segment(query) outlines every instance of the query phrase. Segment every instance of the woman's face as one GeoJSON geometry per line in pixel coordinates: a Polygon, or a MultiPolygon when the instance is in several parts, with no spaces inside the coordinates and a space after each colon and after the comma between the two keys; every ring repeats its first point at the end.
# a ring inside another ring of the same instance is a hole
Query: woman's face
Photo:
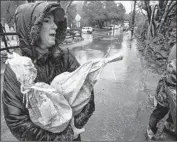
{"type": "Polygon", "coordinates": [[[40,44],[41,48],[49,48],[55,45],[55,39],[57,26],[56,25],[54,22],[54,18],[53,15],[48,15],[44,18],[42,27],[40,32],[41,46],[40,44]]]}

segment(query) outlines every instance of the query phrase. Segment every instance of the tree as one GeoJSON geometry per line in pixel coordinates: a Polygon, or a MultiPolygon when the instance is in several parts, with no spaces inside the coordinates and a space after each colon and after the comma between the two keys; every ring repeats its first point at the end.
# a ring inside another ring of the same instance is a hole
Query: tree
{"type": "Polygon", "coordinates": [[[157,34],[161,32],[164,33],[165,31],[165,25],[169,25],[171,24],[171,20],[176,16],[176,6],[177,2],[174,0],[159,0],[157,5],[156,5],[154,9],[153,10],[153,6],[150,5],[150,0],[144,0],[139,3],[139,7],[144,10],[145,10],[147,14],[147,18],[149,23],[150,24],[152,18],[152,25],[149,25],[150,27],[150,34],[149,36],[153,37],[157,35],[157,34]]]}
{"type": "Polygon", "coordinates": [[[134,14],[133,11],[128,14],[125,15],[124,20],[130,21],[129,22],[131,27],[132,25],[132,19],[133,21],[132,17],[133,19],[133,14],[135,15],[134,21],[134,26],[141,26],[142,23],[147,19],[146,15],[143,14],[140,10],[136,10],[135,13],[136,14],[134,14]]]}
{"type": "Polygon", "coordinates": [[[122,21],[126,11],[123,5],[122,4],[122,3],[117,4],[117,5],[112,1],[106,1],[105,4],[106,4],[106,8],[108,16],[108,19],[111,20],[122,21]]]}
{"type": "Polygon", "coordinates": [[[152,61],[157,64],[158,69],[162,70],[162,72],[165,68],[167,62],[168,56],[172,47],[172,46],[176,44],[176,16],[177,8],[176,6],[177,2],[174,0],[158,0],[158,2],[155,6],[151,4],[150,0],[139,1],[138,4],[139,8],[145,11],[145,15],[147,20],[142,24],[142,27],[144,27],[140,32],[140,40],[138,39],[140,41],[141,47],[140,47],[144,54],[146,58],[146,59],[150,59],[147,61],[152,61]]]}
{"type": "Polygon", "coordinates": [[[76,6],[75,4],[74,4],[70,6],[70,9],[69,7],[67,14],[66,12],[68,19],[68,24],[70,28],[72,23],[73,26],[74,24],[75,18],[77,13],[76,6]]]}
{"type": "Polygon", "coordinates": [[[75,18],[75,17],[77,13],[76,4],[73,4],[73,0],[68,0],[66,1],[60,1],[61,6],[64,10],[65,9],[66,14],[68,23],[68,27],[71,27],[71,23],[73,26],[75,18]]]}
{"type": "Polygon", "coordinates": [[[62,8],[65,9],[66,14],[67,13],[70,6],[72,5],[73,1],[74,0],[64,0],[66,1],[62,0],[63,1],[59,0],[58,3],[60,3],[62,8]]]}
{"type": "Polygon", "coordinates": [[[9,1],[1,1],[1,18],[5,20],[3,21],[9,25],[9,27],[12,27],[14,24],[14,16],[16,8],[20,5],[26,2],[24,1],[13,1],[7,0],[9,1]]]}
{"type": "Polygon", "coordinates": [[[89,20],[86,20],[89,22],[88,25],[99,25],[100,28],[102,28],[104,24],[105,21],[114,21],[123,20],[124,15],[125,13],[125,9],[123,5],[121,4],[120,3],[117,7],[116,3],[113,2],[115,1],[88,1],[84,3],[83,7],[83,11],[82,15],[83,19],[84,22],[84,18],[89,20]]]}

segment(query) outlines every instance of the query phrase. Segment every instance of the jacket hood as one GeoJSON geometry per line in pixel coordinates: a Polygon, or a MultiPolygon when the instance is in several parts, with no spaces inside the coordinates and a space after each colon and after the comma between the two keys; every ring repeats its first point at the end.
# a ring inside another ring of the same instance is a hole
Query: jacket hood
{"type": "MultiPolygon", "coordinates": [[[[67,22],[65,16],[64,18],[65,13],[63,9],[61,8],[60,4],[52,2],[38,2],[34,3],[28,3],[20,5],[17,9],[15,13],[16,32],[19,34],[20,47],[23,47],[21,48],[22,52],[22,55],[25,55],[29,57],[32,57],[33,59],[38,57],[39,52],[40,51],[35,49],[39,47],[38,45],[39,41],[39,35],[42,25],[43,20],[47,13],[48,14],[49,12],[53,12],[54,16],[54,20],[57,26],[56,35],[56,43],[55,48],[56,47],[58,47],[61,42],[65,39],[65,34],[67,26],[67,22]]],[[[48,48],[51,50],[54,48],[53,46],[52,48],[48,48]]]]}

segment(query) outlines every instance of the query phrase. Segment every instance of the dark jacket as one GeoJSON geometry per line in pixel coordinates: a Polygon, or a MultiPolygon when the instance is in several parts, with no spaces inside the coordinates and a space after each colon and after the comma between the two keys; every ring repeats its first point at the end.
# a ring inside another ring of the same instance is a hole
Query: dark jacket
{"type": "MultiPolygon", "coordinates": [[[[25,4],[19,7],[16,13],[17,33],[19,33],[20,43],[22,54],[29,57],[33,60],[38,72],[35,82],[41,82],[50,83],[55,76],[66,71],[71,72],[75,70],[79,65],[79,64],[73,55],[68,51],[63,51],[58,47],[64,38],[62,34],[65,32],[66,27],[62,29],[66,23],[66,20],[58,23],[58,27],[57,32],[58,32],[56,45],[50,49],[50,51],[42,56],[39,56],[38,46],[36,44],[39,37],[40,24],[42,21],[46,11],[47,11],[53,7],[61,7],[57,4],[49,4],[44,2],[37,3],[25,4]],[[32,20],[28,19],[31,18],[32,20]]],[[[61,133],[53,133],[43,129],[33,123],[30,119],[28,111],[23,102],[23,95],[20,91],[20,84],[17,80],[15,75],[8,65],[6,68],[4,74],[3,94],[2,99],[3,106],[4,112],[4,117],[8,127],[12,133],[18,140],[23,141],[29,140],[30,141],[73,141],[73,131],[70,125],[61,133]]],[[[94,99],[93,92],[91,98],[88,104],[84,108],[81,113],[75,116],[75,124],[77,128],[81,128],[85,125],[95,109],[94,99]]]]}
{"type": "Polygon", "coordinates": [[[159,81],[158,84],[156,91],[155,97],[157,101],[161,106],[169,108],[169,111],[172,117],[173,123],[174,121],[174,125],[176,128],[176,107],[177,109],[176,102],[176,96],[177,98],[176,91],[176,73],[176,59],[172,59],[174,60],[169,61],[167,65],[166,69],[163,75],[159,81]]]}

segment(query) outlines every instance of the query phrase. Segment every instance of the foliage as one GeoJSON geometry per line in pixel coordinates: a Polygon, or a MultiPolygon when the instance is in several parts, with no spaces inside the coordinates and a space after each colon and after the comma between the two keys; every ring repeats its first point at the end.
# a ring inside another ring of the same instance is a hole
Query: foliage
{"type": "Polygon", "coordinates": [[[76,17],[77,11],[76,6],[78,5],[71,3],[74,1],[69,0],[67,1],[60,1],[61,7],[65,9],[67,18],[67,21],[68,27],[71,27],[71,24],[74,25],[75,15],[76,17]]]}
{"type": "Polygon", "coordinates": [[[14,16],[16,8],[20,5],[26,2],[24,1],[13,1],[7,0],[9,1],[1,1],[1,17],[4,21],[3,22],[7,23],[10,27],[13,26],[14,22],[14,16]]]}
{"type": "Polygon", "coordinates": [[[62,8],[66,10],[64,11],[67,12],[67,8],[69,8],[72,4],[73,0],[63,0],[58,2],[60,3],[62,8]]]}
{"type": "Polygon", "coordinates": [[[75,18],[77,13],[76,4],[75,6],[74,4],[70,6],[67,13],[66,12],[68,19],[68,24],[70,28],[72,23],[73,26],[75,18]]]}
{"type": "Polygon", "coordinates": [[[108,20],[121,20],[119,21],[123,20],[123,18],[125,14],[125,12],[126,12],[124,7],[121,2],[120,4],[119,2],[118,6],[112,1],[107,1],[105,2],[106,8],[106,10],[108,17],[107,21],[108,20]]]}
{"type": "Polygon", "coordinates": [[[129,21],[130,19],[130,14],[125,14],[124,17],[124,21],[129,21]]]}
{"type": "Polygon", "coordinates": [[[115,1],[86,1],[83,6],[83,12],[81,14],[83,19],[81,21],[84,26],[87,24],[87,26],[90,25],[94,26],[98,24],[101,29],[104,25],[104,22],[107,21],[118,21],[123,20],[124,15],[125,13],[125,9],[123,5],[121,4],[118,5],[120,6],[115,5],[117,4],[113,2],[115,1]]]}
{"type": "Polygon", "coordinates": [[[139,47],[139,49],[143,51],[143,53],[148,61],[153,61],[150,63],[156,63],[158,69],[163,70],[165,67],[168,57],[168,56],[173,45],[176,44],[176,6],[177,2],[173,0],[165,0],[163,1],[159,0],[157,5],[153,8],[154,7],[150,5],[150,1],[148,0],[143,0],[145,1],[140,1],[138,4],[139,8],[145,11],[146,13],[146,18],[147,20],[143,23],[142,24],[141,28],[138,29],[138,34],[137,32],[138,37],[138,41],[142,42],[143,47],[139,47]]]}
{"type": "MultiPolygon", "coordinates": [[[[148,18],[144,17],[146,16],[144,15],[140,12],[139,11],[135,11],[135,21],[134,25],[137,26],[143,25],[141,24],[145,22],[144,21],[148,18]]],[[[133,18],[132,14],[133,16],[133,12],[131,12],[126,16],[126,20],[128,20],[130,24],[131,27],[132,21],[132,16],[133,18]]]]}
{"type": "MultiPolygon", "coordinates": [[[[165,1],[159,1],[159,4],[155,6],[155,9],[153,9],[153,7],[149,5],[150,3],[150,1],[142,1],[138,3],[139,8],[140,8],[146,11],[147,15],[146,16],[147,20],[146,23],[143,24],[146,25],[146,30],[144,29],[142,29],[142,34],[144,31],[144,40],[148,40],[152,41],[150,39],[156,38],[161,34],[163,34],[168,40],[168,37],[172,38],[168,35],[170,35],[172,31],[176,31],[176,26],[174,26],[174,23],[176,23],[176,9],[175,4],[176,6],[176,1],[173,1],[167,0],[165,1]],[[151,16],[152,18],[152,23],[151,20],[151,16]]],[[[173,41],[173,45],[174,43],[176,41],[173,41]]],[[[140,34],[141,36],[141,31],[140,34]]],[[[170,45],[172,45],[171,43],[170,45]]]]}
{"type": "MultiPolygon", "coordinates": [[[[16,8],[20,5],[27,2],[28,1],[13,1],[7,0],[9,1],[1,1],[1,21],[7,23],[10,27],[13,26],[14,22],[14,16],[16,8]]],[[[71,4],[69,6],[66,14],[68,19],[68,25],[69,25],[73,22],[76,15],[76,6],[77,5],[71,3],[72,2],[71,0],[68,0],[64,1],[60,1],[61,6],[66,10],[68,5],[70,2],[71,4]]],[[[34,2],[34,0],[29,0],[30,2],[34,2]]]]}
{"type": "Polygon", "coordinates": [[[148,22],[150,25],[151,18],[152,16],[152,23],[150,26],[149,24],[150,34],[148,38],[153,37],[157,35],[157,33],[162,32],[162,33],[165,32],[165,25],[169,25],[171,24],[171,20],[176,16],[176,1],[172,0],[164,0],[166,1],[159,0],[159,4],[155,6],[154,10],[153,8],[150,4],[150,0],[146,0],[139,2],[139,4],[138,4],[140,8],[146,11],[147,15],[148,22]]]}

